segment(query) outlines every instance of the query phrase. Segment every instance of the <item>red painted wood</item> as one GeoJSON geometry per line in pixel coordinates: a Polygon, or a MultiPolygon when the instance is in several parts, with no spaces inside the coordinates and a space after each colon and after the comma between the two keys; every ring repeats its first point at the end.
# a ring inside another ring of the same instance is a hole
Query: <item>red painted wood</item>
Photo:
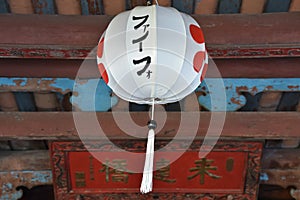
{"type": "MultiPolygon", "coordinates": [[[[81,77],[90,78],[96,78],[100,77],[99,71],[97,67],[96,59],[88,59],[84,61],[77,59],[4,59],[0,59],[0,76],[5,77],[38,77],[36,78],[45,77],[51,77],[55,78],[62,77],[68,77],[72,78],[76,77],[79,67],[83,64],[85,70],[82,70],[81,77]]],[[[300,78],[300,73],[299,66],[300,58],[266,58],[264,59],[215,59],[213,64],[210,60],[206,77],[211,78],[216,77],[212,66],[216,65],[223,78],[276,78],[280,77],[287,78],[300,78]]]]}
{"type": "MultiPolygon", "coordinates": [[[[204,192],[217,193],[226,191],[234,193],[243,193],[243,188],[245,180],[247,157],[247,153],[243,152],[213,152],[208,155],[206,159],[214,161],[210,166],[216,167],[218,170],[207,170],[220,178],[215,179],[207,175],[204,176],[204,183],[200,183],[200,176],[196,176],[195,178],[189,180],[188,177],[193,175],[199,171],[191,172],[189,170],[197,165],[193,162],[200,160],[198,156],[198,152],[186,152],[177,160],[169,165],[170,168],[169,175],[165,178],[173,182],[162,181],[154,177],[160,177],[160,171],[154,172],[153,192],[189,192],[193,193],[204,192]],[[230,172],[226,168],[226,163],[229,159],[233,160],[233,168],[230,172]]],[[[116,175],[113,168],[109,167],[110,172],[101,172],[102,169],[105,169],[106,161],[114,166],[114,162],[121,160],[124,165],[124,170],[131,171],[143,171],[143,162],[141,162],[141,156],[134,155],[125,157],[124,153],[116,152],[93,151],[95,158],[89,152],[69,152],[68,155],[69,177],[71,189],[75,192],[104,193],[116,192],[120,193],[125,192],[139,192],[139,189],[142,178],[142,173],[132,173],[124,172],[123,178],[119,176],[120,180],[116,182],[116,175]],[[85,176],[84,180],[85,186],[80,185],[77,183],[76,173],[84,173],[85,176]],[[98,161],[97,158],[105,158],[105,162],[98,161]]],[[[154,164],[164,161],[167,162],[170,157],[176,156],[176,153],[170,151],[170,152],[155,154],[154,164]]]]}
{"type": "Polygon", "coordinates": [[[89,47],[96,46],[101,35],[112,18],[105,15],[74,16],[60,15],[41,15],[37,17],[36,15],[0,15],[0,21],[1,27],[8,27],[1,31],[0,35],[1,37],[1,43],[5,44],[22,45],[38,45],[40,49],[44,45],[65,45],[89,47]],[[14,23],[14,27],[10,25],[14,23]]]}
{"type": "MultiPolygon", "coordinates": [[[[23,16],[13,15],[0,15],[0,26],[6,28],[1,31],[1,44],[38,45],[67,45],[96,46],[101,35],[112,18],[104,15],[92,16],[40,16],[38,17],[30,15],[23,16]]],[[[259,15],[192,15],[201,26],[203,30],[207,44],[212,45],[230,45],[234,44],[241,45],[250,45],[293,44],[299,44],[299,38],[300,26],[294,26],[294,24],[300,24],[300,20],[299,13],[275,13],[277,14],[259,15]]]]}
{"type": "MultiPolygon", "coordinates": [[[[7,59],[0,59],[0,72],[1,76],[10,77],[8,76],[15,77],[52,77],[56,78],[63,77],[69,77],[73,78],[77,76],[76,75],[83,61],[82,60],[74,59],[67,60],[65,59],[7,59]]],[[[86,69],[82,76],[87,77],[93,78],[100,77],[99,70],[98,71],[96,60],[86,60],[84,63],[86,69]]]]}
{"type": "MultiPolygon", "coordinates": [[[[186,152],[180,158],[170,165],[170,178],[175,179],[175,183],[161,183],[158,179],[154,180],[154,191],[148,194],[139,194],[139,189],[141,174],[128,174],[127,184],[122,182],[114,182],[111,180],[122,180],[111,177],[113,174],[103,175],[106,169],[111,173],[115,172],[105,167],[104,163],[119,157],[122,153],[118,152],[115,146],[108,145],[101,141],[90,141],[83,144],[77,141],[62,142],[54,142],[50,144],[52,162],[55,193],[57,199],[67,199],[74,200],[80,196],[85,199],[93,199],[97,198],[104,199],[114,197],[134,199],[148,199],[158,197],[161,199],[171,199],[175,197],[182,199],[188,198],[208,200],[229,198],[251,200],[256,199],[258,178],[260,166],[260,160],[262,149],[262,144],[258,142],[224,141],[217,143],[211,153],[207,155],[207,159],[215,160],[211,164],[212,167],[217,167],[216,171],[210,169],[210,172],[221,177],[212,179],[207,173],[204,177],[204,183],[200,184],[199,176],[188,180],[187,176],[194,175],[189,170],[194,167],[194,159],[198,160],[198,149],[202,142],[198,140],[193,142],[186,152]],[[106,156],[107,160],[100,162],[91,157],[86,148],[96,152],[95,156],[106,156]],[[108,156],[108,151],[111,156],[108,156]]],[[[145,142],[138,140],[113,140],[114,144],[124,147],[124,150],[134,152],[145,152],[145,142]]],[[[168,158],[177,151],[182,151],[186,141],[178,141],[161,153],[162,157],[166,156],[168,158]]],[[[135,166],[142,167],[143,162],[130,160],[125,167],[135,166]]],[[[157,147],[166,145],[169,141],[156,140],[157,147]]],[[[132,158],[127,156],[127,160],[132,158]]],[[[154,172],[155,177],[158,172],[154,172]]]]}
{"type": "MultiPolygon", "coordinates": [[[[50,45],[48,46],[22,45],[4,45],[0,47],[0,58],[36,58],[59,59],[77,59],[94,58],[95,54],[95,47],[69,46],[55,46],[50,45]]],[[[206,45],[209,55],[213,58],[259,58],[282,57],[300,57],[300,44],[292,44],[287,46],[286,44],[270,45],[258,45],[254,48],[246,44],[244,45],[234,45],[230,44],[226,45],[220,45],[208,44],[206,45]]]]}
{"type": "MultiPolygon", "coordinates": [[[[230,78],[228,77],[235,78],[279,78],[277,77],[286,78],[296,78],[300,77],[300,74],[297,73],[299,66],[295,63],[300,62],[300,58],[268,58],[264,59],[213,59],[220,72],[223,78],[225,77],[230,78]]],[[[206,77],[216,77],[209,66],[206,77]]]]}
{"type": "MultiPolygon", "coordinates": [[[[40,16],[36,19],[31,15],[22,16],[8,15],[2,15],[0,18],[0,25],[7,28],[0,32],[1,40],[0,57],[5,58],[42,58],[73,59],[83,59],[87,57],[92,58],[95,53],[89,54],[98,43],[99,38],[107,26],[112,17],[102,16],[40,16]],[[8,24],[16,24],[12,27],[8,24]],[[16,33],[22,32],[21,35],[16,33]]],[[[299,13],[276,13],[278,14],[258,15],[224,15],[226,16],[212,15],[208,16],[194,15],[195,19],[200,23],[204,33],[207,46],[208,52],[213,58],[235,58],[288,57],[300,57],[299,27],[292,24],[299,24],[299,13]],[[260,20],[259,24],[253,23],[260,20]],[[255,30],[250,28],[255,26],[255,30]]]]}

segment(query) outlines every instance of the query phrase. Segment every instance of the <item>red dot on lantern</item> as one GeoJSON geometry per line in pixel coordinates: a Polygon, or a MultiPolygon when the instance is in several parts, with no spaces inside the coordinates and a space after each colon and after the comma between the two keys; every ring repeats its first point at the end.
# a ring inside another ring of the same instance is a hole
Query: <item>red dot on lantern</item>
{"type": "Polygon", "coordinates": [[[109,80],[108,75],[104,66],[102,63],[99,63],[98,66],[98,68],[100,72],[102,78],[105,82],[107,84],[109,80]]]}
{"type": "Polygon", "coordinates": [[[194,70],[198,73],[200,70],[203,64],[205,57],[205,53],[204,51],[200,51],[196,53],[193,60],[193,64],[194,70]]]}
{"type": "Polygon", "coordinates": [[[102,58],[103,54],[104,44],[104,37],[102,37],[98,45],[97,54],[99,58],[102,58]]]}
{"type": "Polygon", "coordinates": [[[203,33],[200,27],[197,26],[193,24],[191,24],[189,28],[190,28],[190,32],[192,37],[196,42],[200,44],[200,43],[204,43],[204,38],[203,33]]]}

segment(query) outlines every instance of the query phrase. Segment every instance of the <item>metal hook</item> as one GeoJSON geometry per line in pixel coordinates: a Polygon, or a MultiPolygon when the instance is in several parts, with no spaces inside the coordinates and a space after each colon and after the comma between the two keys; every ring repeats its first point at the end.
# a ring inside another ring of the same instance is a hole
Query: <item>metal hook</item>
{"type": "MultiPolygon", "coordinates": [[[[147,4],[146,2],[147,6],[148,6],[152,5],[152,1],[154,1],[154,0],[150,1],[152,0],[147,0],[147,4]]],[[[158,0],[155,0],[157,7],[158,6],[159,6],[158,0]]]]}

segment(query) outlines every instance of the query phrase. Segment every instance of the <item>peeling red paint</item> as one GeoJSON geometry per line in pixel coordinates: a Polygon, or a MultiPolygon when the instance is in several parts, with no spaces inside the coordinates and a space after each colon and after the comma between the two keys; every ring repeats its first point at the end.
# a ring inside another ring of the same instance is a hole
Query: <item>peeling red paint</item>
{"type": "Polygon", "coordinates": [[[94,58],[96,54],[92,51],[92,47],[76,47],[72,48],[64,47],[47,47],[43,48],[39,47],[1,47],[0,50],[0,57],[3,58],[66,58],[77,59],[94,58]]]}
{"type": "Polygon", "coordinates": [[[71,91],[69,89],[65,90],[66,89],[60,88],[55,86],[56,80],[56,78],[48,79],[50,80],[45,80],[38,78],[29,78],[25,80],[21,79],[12,80],[16,84],[14,85],[1,85],[0,89],[6,88],[5,89],[5,90],[14,91],[27,91],[25,92],[32,91],[53,91],[65,94],[71,91]]]}
{"type": "Polygon", "coordinates": [[[242,105],[243,105],[240,100],[235,99],[237,98],[232,97],[230,100],[233,104],[242,105]]]}
{"type": "Polygon", "coordinates": [[[284,57],[295,56],[295,57],[300,55],[300,50],[296,47],[269,47],[271,48],[265,47],[261,47],[256,48],[246,47],[233,48],[219,47],[215,47],[208,45],[207,49],[211,57],[216,58],[244,58],[265,57],[284,57]]]}
{"type": "Polygon", "coordinates": [[[23,80],[15,80],[13,81],[16,85],[17,86],[21,86],[21,84],[25,81],[23,80]]]}
{"type": "Polygon", "coordinates": [[[290,89],[298,89],[299,87],[299,85],[295,86],[294,86],[291,85],[287,87],[290,89]]]}
{"type": "Polygon", "coordinates": [[[255,86],[251,89],[251,93],[257,93],[258,91],[257,87],[255,86]]]}
{"type": "Polygon", "coordinates": [[[273,86],[267,86],[266,89],[269,90],[273,89],[273,86]]]}
{"type": "MultiPolygon", "coordinates": [[[[70,48],[64,47],[47,47],[43,48],[39,47],[24,47],[21,46],[17,47],[0,47],[0,57],[26,58],[69,58],[76,59],[80,58],[82,59],[88,57],[92,59],[93,55],[89,55],[94,47],[74,47],[70,48]]],[[[269,53],[263,52],[266,47],[261,47],[261,49],[258,49],[257,52],[254,51],[248,47],[243,47],[246,49],[235,49],[235,50],[223,48],[215,47],[213,44],[208,47],[208,52],[211,58],[245,58],[268,57],[299,57],[300,53],[299,49],[292,48],[292,49],[287,48],[283,48],[279,51],[275,51],[278,53],[269,53]]]]}
{"type": "Polygon", "coordinates": [[[238,94],[243,91],[248,91],[248,87],[246,86],[239,86],[241,87],[236,87],[236,93],[238,93],[238,94]]]}

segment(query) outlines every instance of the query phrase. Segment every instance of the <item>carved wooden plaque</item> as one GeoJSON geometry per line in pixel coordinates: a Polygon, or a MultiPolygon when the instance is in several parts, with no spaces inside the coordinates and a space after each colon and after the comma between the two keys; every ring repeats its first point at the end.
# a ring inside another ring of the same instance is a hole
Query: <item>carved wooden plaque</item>
{"type": "MultiPolygon", "coordinates": [[[[85,142],[85,145],[78,141],[70,142],[55,142],[51,143],[51,151],[56,198],[57,200],[66,199],[72,199],[76,200],[81,199],[87,200],[102,199],[151,199],[157,197],[160,199],[173,199],[174,197],[185,199],[244,199],[256,199],[262,144],[258,142],[248,142],[234,141],[218,142],[212,151],[203,158],[200,158],[198,152],[201,145],[201,141],[194,141],[190,147],[186,151],[185,141],[178,141],[173,144],[171,148],[155,154],[154,167],[153,192],[145,195],[139,193],[139,189],[142,177],[142,171],[144,162],[141,157],[134,154],[125,154],[112,145],[99,141],[85,142]],[[178,159],[173,159],[179,153],[178,159]]],[[[113,141],[116,146],[121,147],[130,152],[141,153],[145,152],[145,141],[130,140],[128,141],[121,140],[113,141]]],[[[169,141],[156,141],[156,150],[166,145],[169,141]]]]}

